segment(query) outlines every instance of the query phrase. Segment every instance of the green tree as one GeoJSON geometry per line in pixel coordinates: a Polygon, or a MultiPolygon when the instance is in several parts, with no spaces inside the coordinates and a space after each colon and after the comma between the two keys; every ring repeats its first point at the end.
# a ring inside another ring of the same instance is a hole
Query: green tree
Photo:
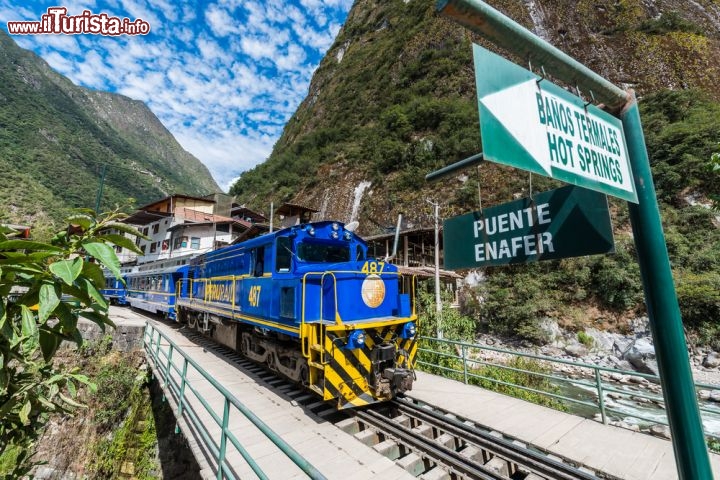
{"type": "MultiPolygon", "coordinates": [[[[708,170],[710,170],[711,175],[715,177],[720,182],[720,151],[712,153],[708,166],[708,170]]],[[[720,194],[710,194],[710,197],[713,203],[713,208],[716,210],[720,210],[720,194]]],[[[720,149],[720,142],[718,146],[720,149]]]]}
{"type": "Polygon", "coordinates": [[[32,466],[29,460],[33,444],[51,412],[71,412],[82,405],[75,400],[79,386],[95,387],[82,372],[53,364],[53,357],[62,341],[69,340],[81,345],[83,339],[77,327],[78,319],[84,317],[96,323],[103,329],[112,323],[108,316],[108,303],[99,290],[104,284],[103,266],[120,279],[119,261],[111,244],[137,251],[135,244],[123,235],[103,233],[111,228],[141,236],[135,229],[117,222],[124,215],[116,212],[97,217],[91,210],[82,210],[68,218],[70,226],[54,236],[50,243],[8,239],[9,229],[0,230],[0,475],[4,478],[18,478],[26,474],[32,466]]]}

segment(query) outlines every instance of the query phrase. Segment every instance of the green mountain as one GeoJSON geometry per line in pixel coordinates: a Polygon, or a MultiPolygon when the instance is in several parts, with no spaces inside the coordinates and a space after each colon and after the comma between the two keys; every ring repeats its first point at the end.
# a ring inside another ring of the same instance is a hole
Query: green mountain
{"type": "MultiPolygon", "coordinates": [[[[480,151],[471,43],[478,40],[462,27],[436,15],[433,0],[389,1],[357,0],[341,32],[314,75],[307,97],[288,123],[267,162],[242,175],[231,190],[257,207],[266,207],[270,200],[291,200],[312,205],[329,215],[346,221],[352,213],[356,187],[363,181],[372,183],[361,200],[360,215],[366,233],[372,230],[372,224],[393,225],[393,219],[401,209],[417,223],[427,223],[427,195],[443,199],[447,213],[456,213],[477,203],[477,188],[463,176],[443,187],[427,187],[423,180],[425,173],[480,151]]],[[[713,0],[645,2],[639,0],[562,2],[501,0],[490,3],[620,86],[635,88],[640,96],[663,89],[698,89],[720,100],[720,8],[713,0]]],[[[488,165],[481,170],[483,200],[501,202],[527,189],[527,176],[488,165]]]]}
{"type": "MultiPolygon", "coordinates": [[[[425,184],[424,174],[481,151],[471,46],[473,41],[495,49],[461,27],[436,15],[433,0],[386,1],[356,0],[344,26],[313,77],[307,97],[293,115],[267,161],[242,175],[230,191],[257,208],[266,208],[270,201],[290,201],[315,207],[322,215],[346,221],[359,218],[361,234],[373,234],[393,225],[400,211],[412,226],[432,227],[428,198],[440,201],[443,218],[477,209],[481,200],[485,207],[528,195],[529,173],[487,163],[436,185],[425,184]]],[[[712,198],[720,195],[720,176],[709,167],[711,155],[720,150],[720,19],[720,6],[713,0],[614,1],[499,0],[488,2],[621,87],[634,88],[640,96],[644,125],[684,317],[706,339],[712,339],[720,318],[720,220],[710,208],[712,198]]],[[[624,319],[643,313],[642,294],[625,203],[611,200],[618,254],[487,270],[489,278],[474,293],[480,301],[465,308],[491,330],[539,339],[537,320],[548,316],[572,328],[583,328],[584,318],[621,329],[624,319]]],[[[552,188],[559,183],[534,175],[533,192],[552,188]]],[[[528,59],[513,59],[524,66],[528,59]]]]}
{"type": "Polygon", "coordinates": [[[0,191],[0,221],[32,225],[41,229],[50,228],[71,208],[83,207],[94,208],[103,166],[108,165],[100,210],[114,209],[115,205],[126,206],[130,197],[141,205],[171,193],[203,195],[220,191],[206,167],[181,147],[170,133],[143,103],[120,95],[91,90],[77,86],[50,68],[47,63],[33,53],[19,48],[7,34],[0,30],[0,169],[3,173],[3,187],[0,191]]]}

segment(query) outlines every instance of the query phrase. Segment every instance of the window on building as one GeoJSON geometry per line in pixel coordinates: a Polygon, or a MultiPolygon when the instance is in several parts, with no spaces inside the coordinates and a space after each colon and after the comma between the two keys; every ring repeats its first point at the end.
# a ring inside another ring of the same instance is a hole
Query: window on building
{"type": "Polygon", "coordinates": [[[114,248],[116,252],[117,253],[121,253],[122,249],[122,247],[117,245],[114,248]]]}
{"type": "Polygon", "coordinates": [[[145,227],[143,230],[143,234],[146,235],[148,234],[148,227],[145,227]]]}
{"type": "Polygon", "coordinates": [[[193,249],[199,249],[200,247],[200,238],[198,237],[191,237],[190,242],[190,247],[193,249]]]}
{"type": "Polygon", "coordinates": [[[152,242],[150,246],[150,253],[155,253],[157,249],[157,246],[158,242],[152,242]]]}
{"type": "Polygon", "coordinates": [[[216,227],[216,231],[219,232],[229,233],[230,229],[230,225],[228,224],[218,224],[216,227]]]}
{"type": "Polygon", "coordinates": [[[146,250],[146,245],[144,244],[140,246],[140,249],[143,255],[145,254],[146,250]]]}
{"type": "Polygon", "coordinates": [[[182,238],[181,236],[181,247],[183,248],[187,248],[188,246],[188,238],[187,236],[183,236],[182,238]]]}
{"type": "Polygon", "coordinates": [[[159,224],[154,224],[152,229],[153,233],[153,234],[157,234],[159,231],[159,224]]]}
{"type": "Polygon", "coordinates": [[[163,240],[161,250],[164,251],[168,250],[169,248],[169,240],[163,240]]]}

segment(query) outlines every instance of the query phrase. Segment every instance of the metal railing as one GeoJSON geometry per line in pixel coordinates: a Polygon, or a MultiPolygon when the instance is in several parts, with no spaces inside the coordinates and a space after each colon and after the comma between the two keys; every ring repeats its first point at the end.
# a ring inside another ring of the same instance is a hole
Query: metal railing
{"type": "Polygon", "coordinates": [[[224,387],[219,383],[162,332],[151,323],[147,322],[144,335],[144,347],[149,358],[153,361],[157,375],[162,382],[165,393],[172,395],[177,403],[177,419],[184,418],[198,433],[205,448],[212,456],[217,466],[217,479],[237,479],[236,474],[227,460],[227,446],[233,446],[260,480],[268,478],[246,449],[228,428],[231,409],[237,410],[294,463],[312,479],[326,479],[323,475],[224,387]],[[194,369],[204,380],[214,388],[214,393],[221,393],[223,406],[223,414],[219,416],[191,381],[188,374],[190,368],[194,369]],[[220,430],[220,439],[216,440],[191,404],[190,393],[194,396],[205,411],[220,430]]]}
{"type": "MultiPolygon", "coordinates": [[[[622,419],[630,417],[654,424],[668,425],[667,416],[664,409],[664,400],[662,396],[651,392],[642,386],[642,380],[626,388],[609,383],[613,374],[635,379],[641,378],[652,384],[660,385],[659,376],[554,358],[541,355],[524,353],[481,345],[431,337],[420,337],[421,343],[418,352],[417,365],[446,377],[462,381],[467,384],[475,384],[486,382],[513,388],[543,396],[558,401],[565,407],[571,404],[589,408],[600,413],[603,424],[607,424],[610,416],[622,419]],[[656,417],[651,418],[638,413],[619,410],[608,404],[611,393],[621,399],[642,399],[641,402],[650,402],[663,412],[662,418],[656,417]],[[550,391],[509,382],[488,376],[484,366],[544,379],[550,391]],[[508,365],[483,359],[479,353],[483,351],[509,355],[513,358],[523,358],[535,360],[541,368],[533,370],[508,365]],[[585,380],[537,370],[556,371],[558,365],[570,366],[585,372],[585,380]],[[579,394],[574,398],[557,392],[569,386],[579,394]],[[437,363],[428,362],[422,358],[434,355],[437,363]],[[443,366],[439,364],[439,359],[447,359],[443,366]]],[[[714,415],[720,423],[720,404],[716,407],[705,406],[698,402],[701,413],[714,415]]],[[[712,391],[720,391],[720,386],[699,383],[695,383],[696,392],[701,389],[712,391]]],[[[716,441],[720,441],[720,432],[706,432],[707,437],[716,441]]]]}

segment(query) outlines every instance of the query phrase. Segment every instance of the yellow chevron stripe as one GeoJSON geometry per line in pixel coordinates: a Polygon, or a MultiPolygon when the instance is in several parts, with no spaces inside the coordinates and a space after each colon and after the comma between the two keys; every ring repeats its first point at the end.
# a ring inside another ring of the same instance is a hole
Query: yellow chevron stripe
{"type": "MultiPolygon", "coordinates": [[[[369,402],[355,394],[351,387],[346,384],[333,370],[329,372],[326,368],[326,382],[330,382],[339,393],[342,398],[342,402],[350,404],[355,407],[359,407],[367,405],[374,402],[369,402]]],[[[324,399],[327,400],[334,398],[332,392],[325,388],[325,394],[324,399]]]]}
{"type": "MultiPolygon", "coordinates": [[[[331,356],[336,362],[338,366],[344,370],[349,378],[353,381],[365,392],[369,392],[369,387],[367,381],[351,362],[344,356],[352,351],[343,350],[342,348],[333,347],[332,340],[325,336],[325,347],[326,351],[325,354],[331,356]]],[[[326,365],[326,371],[333,369],[326,365]]]]}

